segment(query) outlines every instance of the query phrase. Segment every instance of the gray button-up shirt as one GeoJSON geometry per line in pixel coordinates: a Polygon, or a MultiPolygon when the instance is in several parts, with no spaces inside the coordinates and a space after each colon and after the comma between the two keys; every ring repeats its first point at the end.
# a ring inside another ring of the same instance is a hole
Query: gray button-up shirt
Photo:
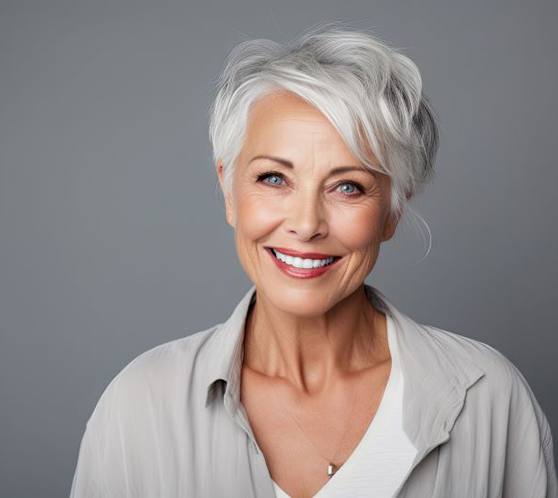
{"type": "MultiPolygon", "coordinates": [[[[70,498],[114,497],[177,498],[275,498],[271,477],[240,400],[240,376],[243,357],[244,322],[250,305],[257,295],[253,285],[225,322],[148,350],[134,359],[107,386],[88,421],[81,442],[70,498]]],[[[419,452],[394,496],[412,498],[529,498],[558,497],[556,470],[553,458],[553,441],[548,422],[525,378],[505,356],[487,344],[448,331],[418,323],[397,309],[377,288],[365,284],[366,294],[374,305],[392,317],[399,343],[401,367],[405,379],[403,401],[403,428],[419,452]]]]}

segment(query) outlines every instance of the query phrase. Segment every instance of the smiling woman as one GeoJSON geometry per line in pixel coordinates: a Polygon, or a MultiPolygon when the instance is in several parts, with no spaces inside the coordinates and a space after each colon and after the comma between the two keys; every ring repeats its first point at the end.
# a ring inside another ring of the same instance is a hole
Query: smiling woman
{"type": "Polygon", "coordinates": [[[513,498],[558,496],[550,426],[525,378],[507,358],[487,344],[412,320],[365,279],[374,269],[382,244],[392,238],[407,204],[432,175],[438,140],[437,124],[423,91],[419,70],[412,61],[369,34],[331,23],[316,27],[288,46],[262,39],[243,42],[232,50],[220,79],[210,121],[216,172],[224,197],[226,220],[234,231],[239,262],[253,284],[226,321],[145,352],[124,368],[105,390],[86,426],[72,488],[72,497],[156,497],[245,498],[302,497],[513,498]]]}

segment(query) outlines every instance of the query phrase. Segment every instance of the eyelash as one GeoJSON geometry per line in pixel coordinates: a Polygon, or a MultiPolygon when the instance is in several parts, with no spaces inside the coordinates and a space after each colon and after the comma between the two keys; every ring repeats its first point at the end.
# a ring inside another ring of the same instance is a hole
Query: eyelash
{"type": "MultiPolygon", "coordinates": [[[[352,181],[343,181],[336,186],[336,188],[341,185],[348,184],[353,185],[360,192],[357,194],[347,194],[346,197],[356,197],[361,194],[363,194],[365,190],[359,183],[352,181]]],[[[257,178],[257,182],[263,182],[264,179],[271,176],[276,176],[285,179],[282,173],[274,171],[270,172],[266,172],[258,175],[257,178]]],[[[266,184],[273,187],[275,186],[271,184],[266,184]]]]}

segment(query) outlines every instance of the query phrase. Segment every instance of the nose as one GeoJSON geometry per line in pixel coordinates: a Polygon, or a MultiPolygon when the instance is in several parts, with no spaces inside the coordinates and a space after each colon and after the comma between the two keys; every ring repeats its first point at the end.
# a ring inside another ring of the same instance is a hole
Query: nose
{"type": "Polygon", "coordinates": [[[299,240],[304,241],[308,241],[317,238],[322,238],[326,236],[328,232],[328,227],[325,210],[319,192],[315,192],[309,188],[300,191],[290,196],[286,203],[287,217],[284,225],[289,234],[296,235],[299,240]]]}

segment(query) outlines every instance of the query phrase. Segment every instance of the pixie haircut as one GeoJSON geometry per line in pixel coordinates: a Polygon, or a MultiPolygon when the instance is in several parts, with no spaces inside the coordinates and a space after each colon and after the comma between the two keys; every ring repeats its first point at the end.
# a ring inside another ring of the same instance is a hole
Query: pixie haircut
{"type": "Polygon", "coordinates": [[[232,187],[235,164],[243,145],[250,107],[257,100],[275,91],[287,90],[296,94],[321,111],[337,130],[346,145],[364,166],[381,172],[391,177],[390,213],[400,216],[407,202],[433,175],[433,167],[438,147],[438,130],[433,110],[422,91],[422,79],[416,64],[408,57],[399,53],[368,32],[352,29],[339,22],[329,22],[316,25],[289,44],[282,44],[266,39],[257,39],[241,42],[229,52],[224,68],[217,80],[217,93],[210,112],[209,134],[215,162],[222,160],[224,172],[224,191],[228,192],[232,187]],[[370,157],[371,150],[377,160],[370,157]]]}

